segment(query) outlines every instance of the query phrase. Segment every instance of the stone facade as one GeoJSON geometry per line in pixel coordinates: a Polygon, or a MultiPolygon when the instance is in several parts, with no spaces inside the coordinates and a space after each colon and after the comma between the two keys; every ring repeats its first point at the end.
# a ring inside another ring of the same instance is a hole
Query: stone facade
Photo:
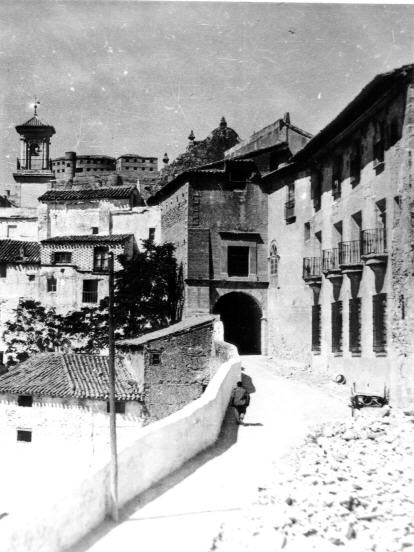
{"type": "Polygon", "coordinates": [[[119,356],[130,371],[134,373],[136,381],[144,383],[143,401],[146,411],[152,420],[160,419],[180,409],[190,402],[200,397],[210,378],[210,365],[214,353],[213,337],[215,316],[201,316],[187,319],[182,322],[161,330],[147,334],[139,338],[120,341],[117,344],[117,351],[119,356]]]}
{"type": "Polygon", "coordinates": [[[411,319],[405,296],[410,295],[408,249],[410,231],[409,201],[403,192],[411,178],[409,109],[411,96],[412,68],[404,68],[377,78],[331,123],[291,160],[290,166],[282,168],[263,178],[269,192],[269,254],[275,253],[277,269],[270,279],[269,294],[269,341],[272,353],[280,357],[300,359],[332,375],[344,374],[348,382],[366,391],[382,393],[385,385],[391,388],[391,395],[395,401],[405,400],[413,384],[402,378],[402,366],[410,348],[406,323],[401,318],[411,319]]]}
{"type": "Polygon", "coordinates": [[[162,240],[175,242],[178,260],[182,262],[185,284],[184,316],[190,316],[194,314],[214,312],[221,297],[235,291],[260,309],[260,318],[264,318],[266,309],[267,267],[267,197],[253,177],[255,169],[254,164],[242,162],[238,164],[227,160],[220,169],[189,171],[171,182],[157,194],[161,209],[162,240]],[[242,254],[240,261],[244,266],[236,266],[233,272],[229,268],[229,254],[242,254]]]}

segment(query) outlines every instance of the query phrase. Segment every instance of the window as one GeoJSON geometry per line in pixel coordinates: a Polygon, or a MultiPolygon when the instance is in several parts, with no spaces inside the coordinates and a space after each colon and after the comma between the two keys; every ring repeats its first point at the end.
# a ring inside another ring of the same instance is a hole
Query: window
{"type": "Polygon", "coordinates": [[[47,278],[47,292],[56,292],[57,287],[57,283],[56,278],[52,276],[52,277],[47,278]]]}
{"type": "Polygon", "coordinates": [[[310,240],[310,223],[308,222],[304,224],[304,241],[306,242],[310,240]]]}
{"type": "Polygon", "coordinates": [[[384,152],[385,148],[384,139],[384,134],[383,123],[377,123],[376,125],[374,138],[373,151],[374,163],[373,165],[375,169],[377,174],[383,170],[384,166],[384,152]]]}
{"type": "Polygon", "coordinates": [[[10,238],[16,237],[17,233],[17,226],[15,225],[7,225],[7,237],[10,238]]]}
{"type": "Polygon", "coordinates": [[[18,406],[27,407],[32,407],[33,403],[33,397],[29,395],[19,395],[18,398],[18,406]]]}
{"type": "Polygon", "coordinates": [[[359,355],[361,352],[361,298],[354,298],[349,300],[349,348],[350,352],[354,355],[359,355]]]}
{"type": "Polygon", "coordinates": [[[249,247],[235,246],[228,246],[228,256],[227,260],[228,274],[229,277],[234,276],[243,277],[249,275],[249,247]]]}
{"type": "Polygon", "coordinates": [[[83,280],[83,286],[82,303],[98,303],[98,280],[83,280]]]}
{"type": "Polygon", "coordinates": [[[28,280],[31,281],[35,281],[35,275],[33,274],[29,274],[28,276],[28,280]]]}
{"type": "Polygon", "coordinates": [[[342,156],[337,156],[334,161],[332,175],[332,194],[334,199],[338,199],[341,195],[342,170],[342,156]]]}
{"type": "Polygon", "coordinates": [[[94,247],[94,265],[93,267],[94,271],[109,271],[109,252],[108,247],[104,246],[94,247]]]}
{"type": "Polygon", "coordinates": [[[386,327],[386,317],[387,295],[388,294],[382,293],[373,296],[373,349],[376,354],[386,353],[387,336],[386,327]]]}
{"type": "Polygon", "coordinates": [[[322,175],[321,171],[313,171],[311,178],[311,198],[313,201],[314,208],[317,212],[321,207],[322,193],[322,175]]]}
{"type": "Polygon", "coordinates": [[[359,141],[353,144],[351,153],[350,162],[350,169],[351,185],[356,186],[360,182],[361,170],[361,146],[359,141]]]}
{"type": "Polygon", "coordinates": [[[99,228],[97,227],[91,227],[92,233],[93,235],[97,235],[99,232],[99,228]]]}
{"type": "Polygon", "coordinates": [[[150,364],[153,365],[159,365],[161,362],[161,354],[159,353],[154,352],[150,353],[150,364]]]}
{"type": "Polygon", "coordinates": [[[273,243],[271,246],[270,255],[270,274],[277,277],[278,271],[278,260],[279,260],[277,252],[277,248],[276,244],[273,243]]]}
{"type": "Polygon", "coordinates": [[[398,118],[394,118],[391,122],[389,126],[389,147],[390,147],[396,144],[400,138],[400,131],[398,118]]]}
{"type": "Polygon", "coordinates": [[[331,319],[332,339],[332,352],[337,354],[342,353],[342,301],[336,301],[331,304],[331,311],[332,315],[331,319]]]}
{"type": "Polygon", "coordinates": [[[155,228],[149,228],[149,238],[147,238],[151,241],[153,241],[155,237],[155,228]]]}
{"type": "Polygon", "coordinates": [[[312,352],[319,353],[321,349],[321,305],[317,304],[312,306],[312,352]]]}
{"type": "Polygon", "coordinates": [[[32,441],[32,431],[30,430],[17,430],[17,441],[30,442],[32,441]]]}
{"type": "Polygon", "coordinates": [[[294,222],[295,218],[295,185],[294,183],[290,183],[288,184],[287,193],[287,200],[285,204],[285,218],[286,222],[294,222]]]}
{"type": "Polygon", "coordinates": [[[59,251],[61,252],[56,252],[54,253],[53,262],[56,264],[70,264],[72,260],[72,253],[70,252],[63,252],[59,251]]]}
{"type": "Polygon", "coordinates": [[[6,278],[7,276],[7,264],[3,263],[1,263],[0,266],[0,278],[6,278]]]}
{"type": "MultiPolygon", "coordinates": [[[[125,414],[125,401],[115,401],[115,413],[120,414],[125,414]]],[[[108,400],[107,405],[107,413],[111,412],[110,411],[110,404],[108,400]]]]}

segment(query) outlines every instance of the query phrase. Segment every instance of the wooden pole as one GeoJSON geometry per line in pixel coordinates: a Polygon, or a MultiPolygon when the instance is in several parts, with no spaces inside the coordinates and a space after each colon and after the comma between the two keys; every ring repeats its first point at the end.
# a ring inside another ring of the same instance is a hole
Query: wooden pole
{"type": "Polygon", "coordinates": [[[113,312],[114,306],[114,256],[113,252],[109,252],[109,298],[108,321],[108,326],[109,334],[108,338],[109,370],[109,394],[110,416],[110,440],[111,462],[110,478],[111,508],[111,516],[114,522],[118,522],[118,471],[117,452],[116,429],[115,394],[115,352],[113,312]]]}

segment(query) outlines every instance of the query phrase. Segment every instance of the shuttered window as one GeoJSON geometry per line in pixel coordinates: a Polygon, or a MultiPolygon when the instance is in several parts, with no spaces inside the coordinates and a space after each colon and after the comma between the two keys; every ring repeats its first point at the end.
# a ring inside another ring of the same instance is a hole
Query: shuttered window
{"type": "Polygon", "coordinates": [[[342,301],[336,301],[331,304],[331,314],[332,344],[332,352],[337,353],[342,353],[342,301]]]}
{"type": "Polygon", "coordinates": [[[386,351],[387,338],[386,329],[386,316],[387,294],[381,293],[373,296],[373,349],[375,353],[385,353],[386,351]]]}
{"type": "Polygon", "coordinates": [[[312,305],[312,352],[320,352],[321,348],[321,305],[312,305]]]}
{"type": "Polygon", "coordinates": [[[353,354],[357,354],[361,353],[361,299],[359,298],[349,299],[349,349],[353,354]]]}

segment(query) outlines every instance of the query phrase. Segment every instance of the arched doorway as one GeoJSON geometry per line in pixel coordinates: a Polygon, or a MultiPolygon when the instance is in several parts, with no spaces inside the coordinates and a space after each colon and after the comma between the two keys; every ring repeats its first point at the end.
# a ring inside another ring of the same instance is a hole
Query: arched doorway
{"type": "Polygon", "coordinates": [[[240,354],[261,354],[261,321],[262,313],[259,306],[253,297],[245,293],[239,292],[231,292],[221,297],[216,303],[213,310],[213,314],[219,314],[224,327],[224,340],[233,344],[238,348],[240,354]]]}

